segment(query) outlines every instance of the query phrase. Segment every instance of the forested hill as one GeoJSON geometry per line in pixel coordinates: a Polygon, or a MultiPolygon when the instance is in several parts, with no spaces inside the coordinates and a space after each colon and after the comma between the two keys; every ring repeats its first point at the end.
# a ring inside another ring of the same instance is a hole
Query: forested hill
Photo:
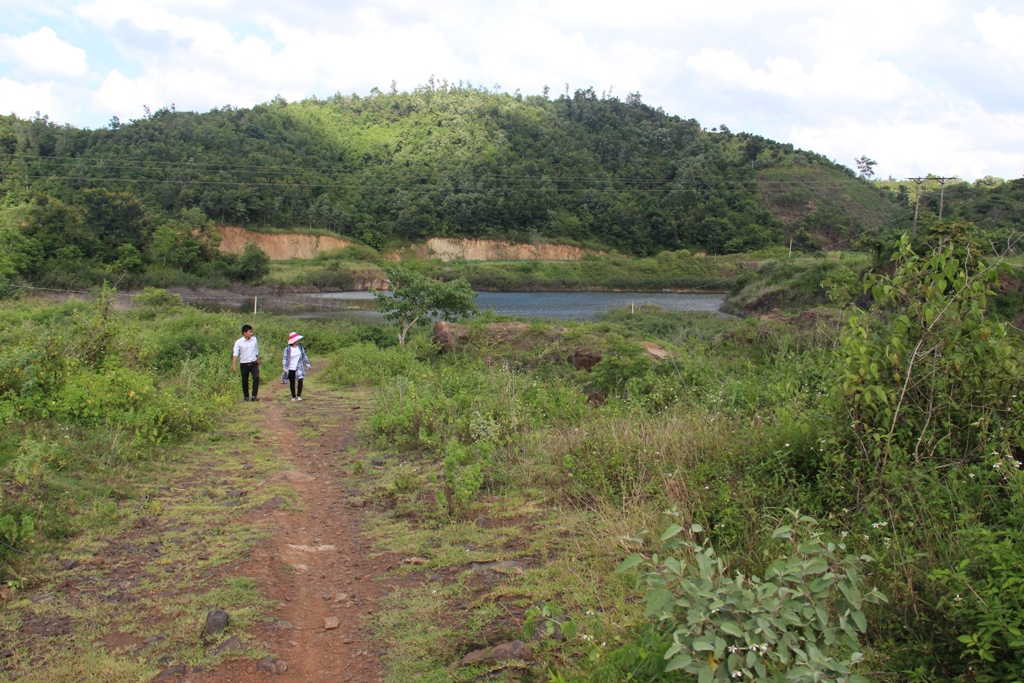
{"type": "MultiPolygon", "coordinates": [[[[432,84],[410,93],[374,93],[288,103],[280,99],[248,109],[227,107],[202,114],[162,109],[125,125],[113,119],[108,129],[88,130],[56,125],[43,118],[0,117],[0,149],[6,207],[43,198],[80,208],[83,229],[97,239],[79,239],[79,248],[88,253],[127,239],[145,253],[153,228],[185,209],[198,208],[216,223],[282,229],[318,228],[354,237],[374,246],[435,236],[496,236],[518,241],[555,238],[598,243],[637,255],[685,247],[720,253],[744,251],[783,242],[798,226],[786,219],[786,178],[767,196],[757,178],[764,172],[794,169],[815,188],[828,186],[864,194],[870,187],[824,157],[756,136],[715,128],[706,132],[697,121],[669,115],[630,95],[624,101],[585,90],[554,99],[432,84]],[[783,202],[774,208],[765,197],[783,202]]],[[[849,205],[826,206],[826,221],[844,230],[871,228],[884,213],[882,193],[872,192],[849,205]]],[[[802,208],[814,194],[796,198],[802,208]]]]}

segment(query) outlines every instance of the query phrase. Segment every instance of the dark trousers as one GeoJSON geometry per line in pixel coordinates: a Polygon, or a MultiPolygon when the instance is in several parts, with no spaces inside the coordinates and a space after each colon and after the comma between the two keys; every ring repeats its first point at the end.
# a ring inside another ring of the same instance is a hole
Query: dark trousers
{"type": "Polygon", "coordinates": [[[259,367],[258,363],[240,363],[241,373],[241,380],[243,395],[245,399],[250,399],[249,386],[249,377],[252,376],[252,398],[256,398],[258,394],[259,384],[259,367]]]}
{"type": "Polygon", "coordinates": [[[301,397],[303,385],[303,378],[296,378],[297,370],[288,370],[288,376],[291,393],[292,398],[301,397]]]}

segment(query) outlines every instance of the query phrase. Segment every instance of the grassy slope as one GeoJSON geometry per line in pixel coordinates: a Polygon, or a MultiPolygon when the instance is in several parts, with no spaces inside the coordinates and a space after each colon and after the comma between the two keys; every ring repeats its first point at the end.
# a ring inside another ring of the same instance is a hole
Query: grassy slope
{"type": "Polygon", "coordinates": [[[821,166],[805,166],[792,165],[761,170],[758,174],[758,182],[762,195],[775,217],[792,227],[807,225],[810,233],[816,233],[834,241],[855,233],[876,230],[888,225],[894,216],[895,207],[885,192],[866,182],[852,182],[849,174],[838,169],[821,166]]]}

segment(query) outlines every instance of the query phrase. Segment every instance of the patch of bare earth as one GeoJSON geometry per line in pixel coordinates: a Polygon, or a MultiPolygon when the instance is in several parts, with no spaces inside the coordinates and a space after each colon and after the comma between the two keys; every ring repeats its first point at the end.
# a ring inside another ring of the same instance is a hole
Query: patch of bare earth
{"type": "Polygon", "coordinates": [[[339,468],[338,456],[355,442],[354,429],[360,414],[357,396],[344,397],[318,387],[313,376],[301,402],[290,402],[288,388],[277,383],[265,387],[258,410],[262,413],[264,429],[278,438],[282,459],[292,464],[270,480],[287,482],[299,495],[301,509],[275,509],[272,504],[251,514],[270,525],[271,535],[251,552],[250,561],[236,569],[238,574],[255,578],[266,596],[280,603],[276,621],[257,632],[251,645],[273,653],[272,660],[287,662],[286,671],[275,673],[259,670],[254,659],[243,657],[227,662],[211,672],[187,675],[191,681],[224,683],[273,680],[321,683],[380,681],[383,677],[382,651],[369,640],[369,622],[386,587],[378,580],[395,560],[371,555],[371,545],[360,533],[367,511],[354,491],[347,490],[345,477],[339,468]]]}

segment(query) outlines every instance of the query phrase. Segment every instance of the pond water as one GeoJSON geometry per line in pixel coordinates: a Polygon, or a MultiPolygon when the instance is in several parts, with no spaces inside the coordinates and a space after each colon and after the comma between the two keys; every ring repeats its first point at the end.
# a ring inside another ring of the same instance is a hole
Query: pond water
{"type": "MultiPolygon", "coordinates": [[[[718,312],[727,295],[719,293],[606,292],[479,292],[476,303],[481,311],[493,310],[495,314],[562,319],[592,320],[600,313],[614,308],[654,304],[666,310],[718,312]]],[[[369,292],[334,292],[311,294],[296,294],[280,297],[268,296],[259,298],[259,309],[303,319],[322,319],[343,318],[357,322],[376,323],[382,320],[372,296],[369,292]]],[[[215,309],[252,310],[252,299],[234,301],[198,301],[190,302],[205,308],[215,309]]]]}
{"type": "MultiPolygon", "coordinates": [[[[662,293],[640,292],[479,292],[476,301],[478,308],[482,311],[493,310],[496,314],[529,317],[587,320],[592,320],[600,313],[614,308],[655,304],[666,310],[718,312],[727,295],[719,293],[662,293]]],[[[306,295],[312,298],[323,300],[342,301],[361,307],[364,302],[372,305],[372,296],[365,292],[340,292],[306,295]]],[[[319,317],[320,310],[296,314],[305,317],[319,317]]],[[[345,312],[367,314],[368,310],[345,312]]]]}

